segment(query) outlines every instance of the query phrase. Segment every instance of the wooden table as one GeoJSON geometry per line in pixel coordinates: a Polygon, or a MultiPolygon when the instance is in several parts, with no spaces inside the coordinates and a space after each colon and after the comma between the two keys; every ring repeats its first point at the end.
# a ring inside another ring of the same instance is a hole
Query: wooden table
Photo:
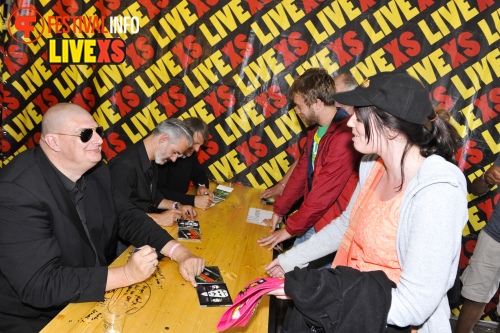
{"type": "MultiPolygon", "coordinates": [[[[181,242],[193,253],[206,259],[207,265],[218,266],[226,283],[233,301],[241,289],[252,280],[266,275],[264,268],[272,259],[272,252],[258,245],[257,239],[269,234],[269,227],[245,222],[250,207],[272,210],[272,206],[263,205],[259,198],[261,190],[234,184],[234,189],[226,200],[206,210],[197,209],[202,236],[202,242],[181,242]]],[[[106,299],[116,297],[127,298],[129,305],[129,312],[126,319],[124,331],[132,333],[175,333],[179,332],[192,333],[198,332],[203,333],[217,332],[216,325],[227,307],[200,307],[196,290],[180,276],[177,264],[165,257],[159,264],[157,272],[146,281],[129,287],[116,289],[105,294],[106,299]]],[[[101,310],[103,303],[99,302],[71,303],[59,313],[41,332],[50,333],[102,332],[103,328],[101,310]]],[[[264,296],[246,327],[235,327],[224,332],[268,332],[269,314],[269,296],[264,296]]],[[[111,265],[123,265],[131,252],[128,250],[111,265]]],[[[166,228],[175,239],[177,234],[177,226],[166,228]]],[[[217,185],[211,184],[212,190],[217,185]]]]}

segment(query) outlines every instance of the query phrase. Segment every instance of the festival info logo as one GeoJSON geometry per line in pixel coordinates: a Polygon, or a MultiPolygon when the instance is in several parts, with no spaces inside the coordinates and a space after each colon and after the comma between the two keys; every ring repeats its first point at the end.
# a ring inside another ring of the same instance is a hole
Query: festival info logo
{"type": "Polygon", "coordinates": [[[28,44],[36,42],[41,36],[45,28],[45,22],[41,14],[36,10],[34,6],[28,6],[26,7],[21,7],[13,11],[10,16],[8,22],[8,31],[12,38],[16,41],[23,44],[28,44]],[[35,29],[37,21],[42,23],[40,30],[35,29]]]}
{"type": "Polygon", "coordinates": [[[45,19],[33,6],[19,8],[11,13],[8,23],[8,30],[13,39],[20,43],[26,44],[35,43],[45,32],[48,39],[48,62],[58,64],[120,64],[126,59],[126,46],[125,41],[119,38],[112,38],[110,33],[127,33],[136,34],[139,30],[139,19],[135,17],[109,17],[109,31],[105,23],[105,19],[97,16],[49,16],[45,19]],[[97,33],[100,37],[104,35],[109,38],[100,38],[94,37],[97,33]]]}

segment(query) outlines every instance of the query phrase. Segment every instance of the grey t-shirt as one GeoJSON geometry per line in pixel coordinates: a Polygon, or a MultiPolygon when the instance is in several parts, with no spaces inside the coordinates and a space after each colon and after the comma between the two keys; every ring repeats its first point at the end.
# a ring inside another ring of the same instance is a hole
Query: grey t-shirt
{"type": "MultiPolygon", "coordinates": [[[[498,242],[500,242],[500,203],[498,203],[495,208],[493,213],[492,214],[490,219],[486,225],[483,229],[488,235],[498,242]]],[[[496,166],[500,166],[500,154],[498,154],[496,159],[494,163],[496,166]]]]}

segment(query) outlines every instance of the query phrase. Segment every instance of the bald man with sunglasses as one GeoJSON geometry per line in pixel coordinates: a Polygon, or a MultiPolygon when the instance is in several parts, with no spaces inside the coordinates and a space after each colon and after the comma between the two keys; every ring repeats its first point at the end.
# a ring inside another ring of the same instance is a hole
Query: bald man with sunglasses
{"type": "Polygon", "coordinates": [[[191,254],[189,250],[175,241],[171,236],[143,212],[118,193],[113,193],[108,167],[101,162],[102,130],[87,111],[75,104],[58,104],[48,109],[43,118],[40,146],[19,154],[6,166],[0,170],[0,332],[39,332],[67,303],[78,302],[103,301],[105,291],[134,284],[145,280],[155,272],[158,261],[155,249],[177,262],[180,274],[192,284],[196,285],[194,278],[204,268],[204,260],[191,254]],[[118,235],[142,250],[135,252],[124,266],[112,268],[107,267],[115,258],[118,235]]]}

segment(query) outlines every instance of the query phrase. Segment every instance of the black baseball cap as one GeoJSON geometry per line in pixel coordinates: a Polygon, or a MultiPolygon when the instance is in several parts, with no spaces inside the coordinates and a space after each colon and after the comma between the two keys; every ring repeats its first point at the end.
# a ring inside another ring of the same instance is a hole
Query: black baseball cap
{"type": "Polygon", "coordinates": [[[369,78],[353,90],[334,94],[333,98],[338,102],[345,105],[349,105],[357,107],[368,106],[374,106],[398,118],[413,123],[423,125],[434,113],[428,91],[419,81],[405,72],[382,72],[369,78]]]}

